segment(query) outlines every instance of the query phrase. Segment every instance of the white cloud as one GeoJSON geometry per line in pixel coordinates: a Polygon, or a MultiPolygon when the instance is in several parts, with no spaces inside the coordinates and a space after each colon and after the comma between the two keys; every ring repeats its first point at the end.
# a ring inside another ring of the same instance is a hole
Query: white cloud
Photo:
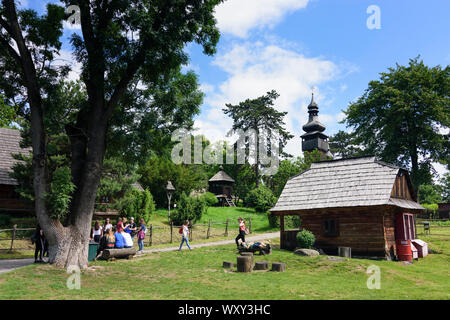
{"type": "MultiPolygon", "coordinates": [[[[297,156],[301,154],[301,140],[299,136],[303,133],[301,129],[308,119],[307,107],[311,98],[311,86],[317,87],[340,76],[344,70],[333,62],[320,57],[309,58],[297,52],[280,47],[273,44],[266,45],[260,43],[252,43],[236,44],[226,53],[218,56],[213,63],[228,74],[228,79],[216,86],[214,92],[208,92],[204,104],[209,107],[202,112],[203,116],[196,121],[196,126],[213,142],[215,137],[224,136],[231,127],[233,121],[221,111],[227,103],[236,104],[248,98],[252,99],[265,94],[274,88],[280,95],[274,106],[281,111],[287,111],[286,127],[295,136],[286,147],[287,152],[297,156]]],[[[339,118],[340,114],[334,114],[322,104],[320,118],[326,124],[336,123],[339,118]]],[[[315,100],[321,105],[326,98],[319,90],[315,90],[315,100]]]]}
{"type": "Polygon", "coordinates": [[[250,30],[257,28],[261,29],[265,27],[272,28],[281,21],[284,16],[289,13],[306,7],[310,0],[227,0],[216,8],[216,16],[219,28],[221,32],[230,34],[242,38],[246,38],[250,30]]]}
{"type": "Polygon", "coordinates": [[[71,51],[65,50],[60,50],[59,54],[55,59],[55,64],[58,65],[68,65],[71,67],[71,71],[70,71],[66,80],[73,81],[75,81],[79,79],[81,74],[82,65],[76,61],[71,51]]]}

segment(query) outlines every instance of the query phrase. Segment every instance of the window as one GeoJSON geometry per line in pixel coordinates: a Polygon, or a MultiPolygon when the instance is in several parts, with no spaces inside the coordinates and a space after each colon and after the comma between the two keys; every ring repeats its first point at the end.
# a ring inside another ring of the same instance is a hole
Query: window
{"type": "Polygon", "coordinates": [[[337,228],[337,220],[335,219],[328,219],[324,221],[324,235],[327,236],[331,237],[336,236],[338,235],[337,228]]]}

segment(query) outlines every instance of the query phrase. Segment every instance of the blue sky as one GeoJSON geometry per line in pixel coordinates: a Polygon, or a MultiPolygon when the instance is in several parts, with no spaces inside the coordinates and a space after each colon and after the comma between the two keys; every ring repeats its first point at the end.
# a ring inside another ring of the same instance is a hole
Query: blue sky
{"type": "MultiPolygon", "coordinates": [[[[186,68],[196,71],[206,96],[201,113],[196,119],[196,128],[212,141],[223,138],[232,123],[221,111],[226,103],[237,103],[248,98],[255,98],[275,88],[281,95],[275,107],[289,113],[286,120],[287,127],[296,137],[289,143],[287,151],[295,155],[302,155],[299,136],[303,133],[301,129],[307,118],[306,108],[311,98],[311,86],[315,87],[315,93],[320,109],[319,119],[326,125],[328,135],[336,133],[339,129],[346,130],[345,126],[338,123],[343,117],[342,110],[346,108],[349,102],[358,98],[365,90],[369,81],[378,79],[380,73],[397,64],[407,64],[409,59],[420,55],[428,66],[447,66],[450,61],[450,21],[448,17],[450,10],[450,1],[446,0],[229,0],[216,9],[216,16],[222,35],[216,55],[212,57],[205,56],[197,45],[189,45],[186,49],[192,59],[186,68]],[[370,5],[379,6],[381,28],[370,30],[366,23],[371,15],[367,10],[370,5]]],[[[41,11],[47,1],[22,1],[23,5],[41,11]]],[[[66,43],[62,56],[70,60],[70,48],[66,39],[74,30],[67,29],[65,33],[66,43]]]]}

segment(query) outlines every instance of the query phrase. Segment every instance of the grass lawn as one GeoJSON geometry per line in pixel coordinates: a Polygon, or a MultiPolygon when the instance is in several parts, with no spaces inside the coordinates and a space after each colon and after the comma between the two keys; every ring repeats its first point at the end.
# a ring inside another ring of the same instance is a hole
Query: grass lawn
{"type": "Polygon", "coordinates": [[[67,290],[66,285],[68,275],[65,271],[49,265],[32,265],[0,276],[0,299],[115,299],[119,296],[131,299],[229,299],[233,300],[250,299],[290,300],[303,299],[450,299],[450,239],[449,228],[434,228],[432,235],[419,235],[420,238],[428,242],[433,253],[411,265],[405,265],[399,262],[350,259],[343,261],[329,261],[326,256],[312,257],[300,257],[288,251],[275,249],[272,255],[262,257],[256,256],[255,261],[283,262],[288,265],[285,273],[258,271],[246,274],[223,270],[222,261],[236,262],[236,254],[232,245],[202,248],[191,251],[158,253],[140,257],[133,260],[118,260],[114,262],[97,262],[92,264],[93,268],[83,271],[81,277],[81,290],[67,290]],[[368,277],[366,271],[369,265],[375,265],[381,268],[381,290],[369,290],[366,285],[368,277]],[[119,286],[117,279],[123,280],[119,286]]]}

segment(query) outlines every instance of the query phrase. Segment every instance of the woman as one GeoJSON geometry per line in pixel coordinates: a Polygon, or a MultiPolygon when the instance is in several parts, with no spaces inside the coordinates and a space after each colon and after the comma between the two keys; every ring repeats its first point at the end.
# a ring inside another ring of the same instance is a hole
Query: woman
{"type": "Polygon", "coordinates": [[[100,225],[98,221],[95,221],[95,224],[93,230],[92,228],[91,238],[93,238],[93,241],[99,243],[101,238],[103,234],[103,229],[100,225]]]}
{"type": "Polygon", "coordinates": [[[239,248],[239,244],[238,240],[241,239],[243,244],[244,243],[245,243],[245,234],[246,229],[245,222],[241,217],[238,218],[239,226],[239,233],[235,240],[238,250],[239,248]]]}
{"type": "Polygon", "coordinates": [[[103,226],[103,231],[105,234],[108,229],[112,229],[113,226],[112,225],[110,221],[110,218],[106,218],[105,222],[103,226]]]}
{"type": "Polygon", "coordinates": [[[116,240],[115,237],[113,233],[113,229],[107,229],[106,236],[106,248],[109,249],[114,249],[116,240]]]}
{"type": "Polygon", "coordinates": [[[188,237],[189,229],[188,230],[189,221],[185,221],[185,222],[182,227],[182,239],[179,250],[180,252],[182,248],[184,242],[186,242],[187,246],[188,246],[189,250],[192,250],[190,246],[188,241],[188,237]]]}
{"type": "Polygon", "coordinates": [[[37,225],[37,229],[36,227],[35,233],[32,238],[32,241],[35,242],[35,259],[34,263],[40,263],[44,262],[43,257],[43,253],[45,245],[45,239],[43,231],[40,227],[40,225],[37,225]],[[39,253],[39,259],[37,258],[39,253]]]}

